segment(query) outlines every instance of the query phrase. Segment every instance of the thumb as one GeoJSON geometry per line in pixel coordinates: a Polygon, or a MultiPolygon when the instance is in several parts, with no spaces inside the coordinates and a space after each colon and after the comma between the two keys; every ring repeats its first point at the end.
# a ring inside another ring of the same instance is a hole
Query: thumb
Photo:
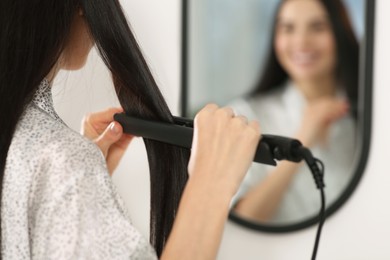
{"type": "Polygon", "coordinates": [[[95,139],[95,143],[96,143],[103,153],[106,158],[107,154],[110,147],[115,143],[120,140],[123,134],[123,130],[120,124],[116,122],[112,122],[99,137],[95,139]]]}
{"type": "Polygon", "coordinates": [[[341,100],[339,100],[335,102],[335,105],[333,110],[331,114],[331,121],[335,121],[340,119],[344,117],[349,111],[349,105],[347,101],[341,100]]]}

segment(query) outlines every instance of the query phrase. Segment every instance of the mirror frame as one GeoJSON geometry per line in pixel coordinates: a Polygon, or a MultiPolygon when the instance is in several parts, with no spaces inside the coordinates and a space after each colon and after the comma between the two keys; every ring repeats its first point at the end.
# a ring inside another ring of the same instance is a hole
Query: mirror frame
{"type": "MultiPolygon", "coordinates": [[[[359,148],[357,158],[359,158],[354,175],[346,189],[342,193],[340,197],[327,208],[325,213],[327,218],[332,215],[346,203],[358,186],[365,170],[369,155],[371,138],[373,81],[374,61],[375,27],[375,20],[376,0],[365,0],[365,21],[364,36],[362,39],[360,50],[359,73],[359,100],[358,113],[359,117],[358,126],[358,139],[360,139],[359,148]]],[[[181,115],[186,117],[187,113],[189,77],[189,43],[189,27],[190,19],[189,0],[182,0],[182,47],[181,54],[182,58],[181,63],[181,115]]],[[[297,231],[311,226],[319,222],[319,217],[315,216],[299,222],[295,224],[271,225],[260,224],[256,222],[241,218],[232,211],[229,215],[229,220],[246,228],[253,230],[274,233],[283,233],[297,231]]]]}

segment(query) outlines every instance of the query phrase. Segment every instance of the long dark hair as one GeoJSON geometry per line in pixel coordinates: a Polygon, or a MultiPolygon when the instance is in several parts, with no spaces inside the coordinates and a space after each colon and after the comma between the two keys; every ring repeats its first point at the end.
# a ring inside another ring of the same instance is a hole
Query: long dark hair
{"type": "MultiPolygon", "coordinates": [[[[336,72],[336,76],[339,84],[344,89],[353,109],[356,105],[357,101],[358,89],[359,49],[359,45],[355,35],[346,9],[341,0],[316,0],[323,5],[327,13],[331,23],[331,27],[335,38],[337,48],[336,53],[337,57],[336,72]]],[[[285,70],[278,61],[275,50],[274,45],[278,15],[282,6],[287,0],[282,0],[278,6],[275,15],[272,32],[269,55],[263,72],[258,83],[251,94],[254,95],[261,94],[283,86],[288,80],[289,76],[285,70]]]]}
{"type": "MultiPolygon", "coordinates": [[[[31,100],[40,83],[56,64],[69,38],[70,30],[74,15],[82,8],[92,36],[101,56],[111,73],[118,98],[126,113],[136,116],[173,123],[173,118],[144,59],[139,47],[132,33],[118,0],[100,0],[96,1],[82,0],[1,0],[0,5],[0,110],[0,178],[2,184],[8,150],[17,124],[26,106],[31,100]]],[[[144,140],[148,155],[151,183],[151,204],[150,241],[160,256],[172,227],[182,193],[188,177],[187,170],[189,151],[172,146],[150,140],[144,140]]]]}

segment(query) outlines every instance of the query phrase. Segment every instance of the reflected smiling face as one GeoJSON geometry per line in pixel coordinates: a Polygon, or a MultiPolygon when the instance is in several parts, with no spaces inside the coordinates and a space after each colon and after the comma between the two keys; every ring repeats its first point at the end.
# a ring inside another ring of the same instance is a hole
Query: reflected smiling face
{"type": "Polygon", "coordinates": [[[276,27],[274,47],[276,52],[276,55],[280,63],[294,81],[319,80],[329,76],[334,76],[336,64],[336,45],[334,36],[328,16],[325,9],[319,1],[315,0],[287,0],[282,6],[279,13],[276,27]]]}

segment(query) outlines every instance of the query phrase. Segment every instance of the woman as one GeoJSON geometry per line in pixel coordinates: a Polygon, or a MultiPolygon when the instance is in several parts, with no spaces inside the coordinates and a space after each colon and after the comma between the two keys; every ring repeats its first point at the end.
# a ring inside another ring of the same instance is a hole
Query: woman
{"type": "Polygon", "coordinates": [[[115,108],[87,116],[83,128],[84,137],[70,130],[57,115],[53,107],[51,93],[51,83],[60,69],[75,70],[83,67],[90,50],[94,44],[111,72],[117,94],[125,112],[132,115],[172,123],[172,116],[142,56],[117,0],[30,0],[5,0],[0,2],[0,139],[0,174],[2,183],[1,224],[1,259],[130,259],[215,259],[231,198],[236,191],[252,160],[260,134],[257,122],[249,122],[243,117],[235,117],[231,109],[208,105],[196,116],[194,141],[190,159],[186,150],[145,139],[150,166],[151,182],[151,241],[155,252],[130,222],[121,200],[114,189],[108,172],[112,173],[132,138],[123,134],[121,126],[112,120],[114,113],[121,112],[122,108],[115,108]],[[241,160],[226,165],[235,158],[241,160]]]}
{"type": "MultiPolygon", "coordinates": [[[[327,198],[330,203],[337,199],[348,183],[353,172],[352,168],[355,148],[356,110],[358,83],[358,45],[345,9],[340,0],[284,0],[279,4],[274,24],[270,56],[263,75],[256,89],[248,99],[236,101],[233,106],[238,114],[244,114],[251,118],[258,118],[264,125],[263,132],[294,137],[311,149],[315,156],[323,160],[326,166],[325,181],[327,198]]],[[[282,162],[275,168],[254,165],[235,198],[236,203],[235,210],[240,216],[265,223],[289,224],[301,221],[317,214],[320,207],[316,189],[309,171],[305,165],[282,162]]]]}

